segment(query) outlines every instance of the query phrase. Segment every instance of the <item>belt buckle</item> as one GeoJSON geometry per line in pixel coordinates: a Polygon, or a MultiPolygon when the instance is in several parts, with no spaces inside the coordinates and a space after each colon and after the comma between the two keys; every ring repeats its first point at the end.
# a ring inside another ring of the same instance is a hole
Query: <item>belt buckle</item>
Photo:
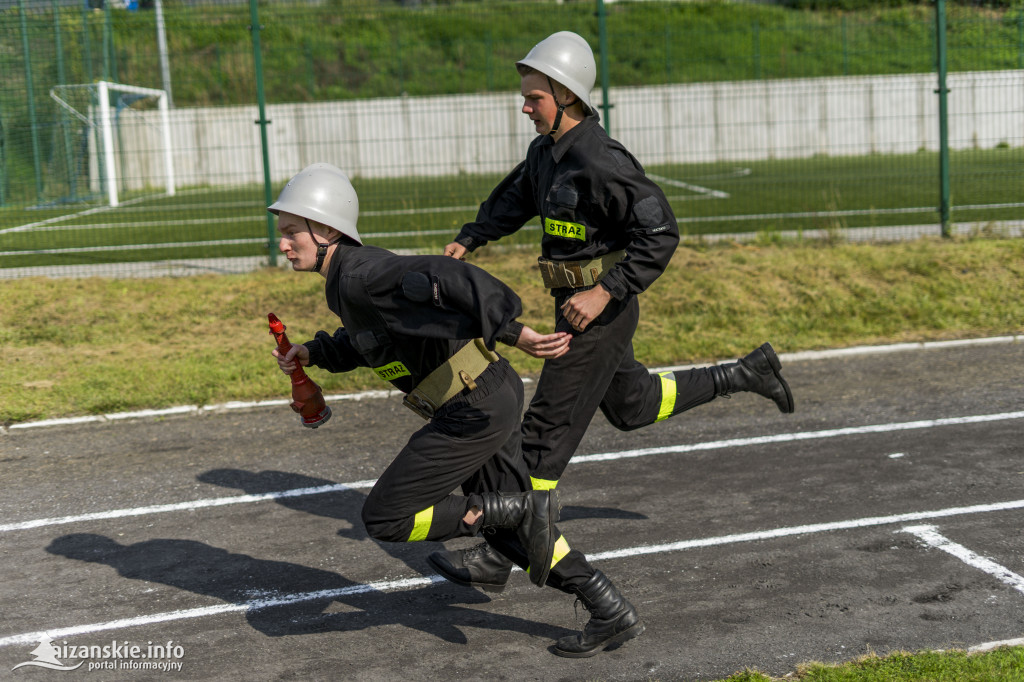
{"type": "Polygon", "coordinates": [[[409,408],[418,415],[427,420],[432,419],[438,407],[417,389],[414,389],[404,397],[403,404],[409,408]]]}

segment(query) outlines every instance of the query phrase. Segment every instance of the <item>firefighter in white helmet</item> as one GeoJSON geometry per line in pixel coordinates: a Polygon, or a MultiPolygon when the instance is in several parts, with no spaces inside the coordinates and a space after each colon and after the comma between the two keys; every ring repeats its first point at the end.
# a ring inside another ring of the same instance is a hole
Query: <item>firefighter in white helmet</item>
{"type": "MultiPolygon", "coordinates": [[[[503,560],[520,564],[537,586],[547,585],[574,596],[587,585],[631,614],[627,626],[599,639],[604,646],[639,633],[644,628],[635,612],[606,576],[592,567],[581,552],[570,547],[555,525],[559,512],[556,492],[532,490],[522,452],[520,430],[525,396],[521,380],[506,360],[494,351],[497,343],[513,345],[539,358],[556,358],[568,351],[568,333],[541,335],[516,320],[522,311],[519,296],[479,267],[440,256],[402,256],[363,243],[357,228],[359,208],[357,195],[345,173],[330,164],[315,164],[295,175],[268,210],[278,215],[279,248],[296,271],[317,272],[326,279],[327,305],[345,324],[332,333],[322,331],[283,355],[274,350],[281,371],[292,373],[298,365],[311,365],[338,373],[366,366],[406,395],[404,403],[426,420],[375,482],[361,513],[369,536],[384,542],[440,541],[484,532],[503,560]]],[[[580,656],[576,643],[587,632],[558,641],[555,652],[580,656]]],[[[597,653],[596,645],[586,649],[582,655],[597,653]]]]}
{"type": "MultiPolygon", "coordinates": [[[[689,370],[653,374],[634,358],[632,341],[639,319],[638,295],[648,288],[666,268],[679,242],[678,224],[663,191],[647,177],[639,161],[620,143],[606,135],[590,97],[596,77],[595,59],[587,42],[575,33],[560,31],[539,42],[516,66],[521,77],[522,113],[530,118],[538,135],[529,146],[526,158],[502,181],[480,207],[475,221],[465,224],[444,254],[458,259],[485,244],[511,234],[536,217],[542,220],[540,272],[555,301],[555,329],[574,335],[568,354],[546,360],[523,424],[523,447],[534,489],[554,489],[597,409],[618,429],[634,430],[735,392],[750,391],[771,399],[783,414],[794,411],[793,399],[774,349],[766,343],[737,362],[689,370]]],[[[438,552],[429,557],[433,566],[452,581],[498,589],[506,583],[510,568],[482,549],[470,552],[438,552]]]]}

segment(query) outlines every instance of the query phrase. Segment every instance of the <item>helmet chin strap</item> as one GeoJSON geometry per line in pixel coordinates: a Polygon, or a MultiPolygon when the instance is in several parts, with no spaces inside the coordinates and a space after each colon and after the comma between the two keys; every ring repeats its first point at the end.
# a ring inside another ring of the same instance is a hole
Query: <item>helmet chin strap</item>
{"type": "Polygon", "coordinates": [[[553,83],[550,77],[546,76],[551,90],[553,99],[558,107],[557,113],[551,128],[549,135],[556,133],[560,125],[564,110],[566,105],[559,103],[555,95],[555,91],[553,83]]]}
{"type": "Polygon", "coordinates": [[[344,235],[342,235],[326,243],[322,243],[318,241],[316,236],[313,232],[310,224],[308,218],[303,218],[306,224],[309,233],[313,241],[317,246],[316,262],[312,271],[318,273],[320,272],[330,246],[340,243],[344,235]]]}

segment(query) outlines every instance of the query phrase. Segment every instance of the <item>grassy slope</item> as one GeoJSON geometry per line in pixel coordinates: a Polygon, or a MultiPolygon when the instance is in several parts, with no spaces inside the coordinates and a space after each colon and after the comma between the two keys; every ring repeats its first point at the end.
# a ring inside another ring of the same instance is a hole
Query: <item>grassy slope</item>
{"type": "MultiPolygon", "coordinates": [[[[10,280],[0,282],[0,343],[8,359],[0,380],[0,422],[7,423],[136,409],[284,397],[288,388],[270,355],[273,344],[267,330],[266,313],[275,312],[289,327],[290,339],[300,343],[318,330],[339,326],[323,302],[322,279],[314,276],[269,269],[249,275],[161,279],[10,280]]],[[[650,366],[709,361],[737,356],[768,339],[782,352],[863,344],[1024,333],[1024,244],[1021,240],[925,241],[889,245],[734,245],[701,249],[680,248],[669,269],[641,299],[643,312],[635,343],[637,356],[650,366]]],[[[550,330],[550,297],[539,287],[532,251],[500,251],[496,247],[473,260],[512,286],[524,298],[524,321],[541,330],[550,330]]],[[[328,393],[383,387],[369,370],[337,375],[311,370],[328,393]]],[[[507,354],[520,372],[527,375],[539,372],[540,362],[510,348],[507,354]]]]}

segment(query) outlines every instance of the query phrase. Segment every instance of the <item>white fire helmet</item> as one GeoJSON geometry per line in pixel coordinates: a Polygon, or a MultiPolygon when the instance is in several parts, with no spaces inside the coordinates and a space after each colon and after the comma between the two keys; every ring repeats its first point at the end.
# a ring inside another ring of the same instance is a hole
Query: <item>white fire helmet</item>
{"type": "Polygon", "coordinates": [[[358,197],[347,175],[340,169],[328,163],[315,163],[302,170],[292,178],[282,190],[276,202],[267,209],[275,215],[285,212],[329,226],[362,245],[362,240],[357,230],[359,210],[358,197]]]}
{"type": "Polygon", "coordinates": [[[522,60],[516,62],[516,66],[525,66],[530,67],[560,83],[572,92],[582,101],[585,111],[589,112],[594,110],[591,100],[591,94],[596,78],[596,65],[593,53],[587,41],[575,32],[561,31],[555,33],[536,44],[522,60]]]}

